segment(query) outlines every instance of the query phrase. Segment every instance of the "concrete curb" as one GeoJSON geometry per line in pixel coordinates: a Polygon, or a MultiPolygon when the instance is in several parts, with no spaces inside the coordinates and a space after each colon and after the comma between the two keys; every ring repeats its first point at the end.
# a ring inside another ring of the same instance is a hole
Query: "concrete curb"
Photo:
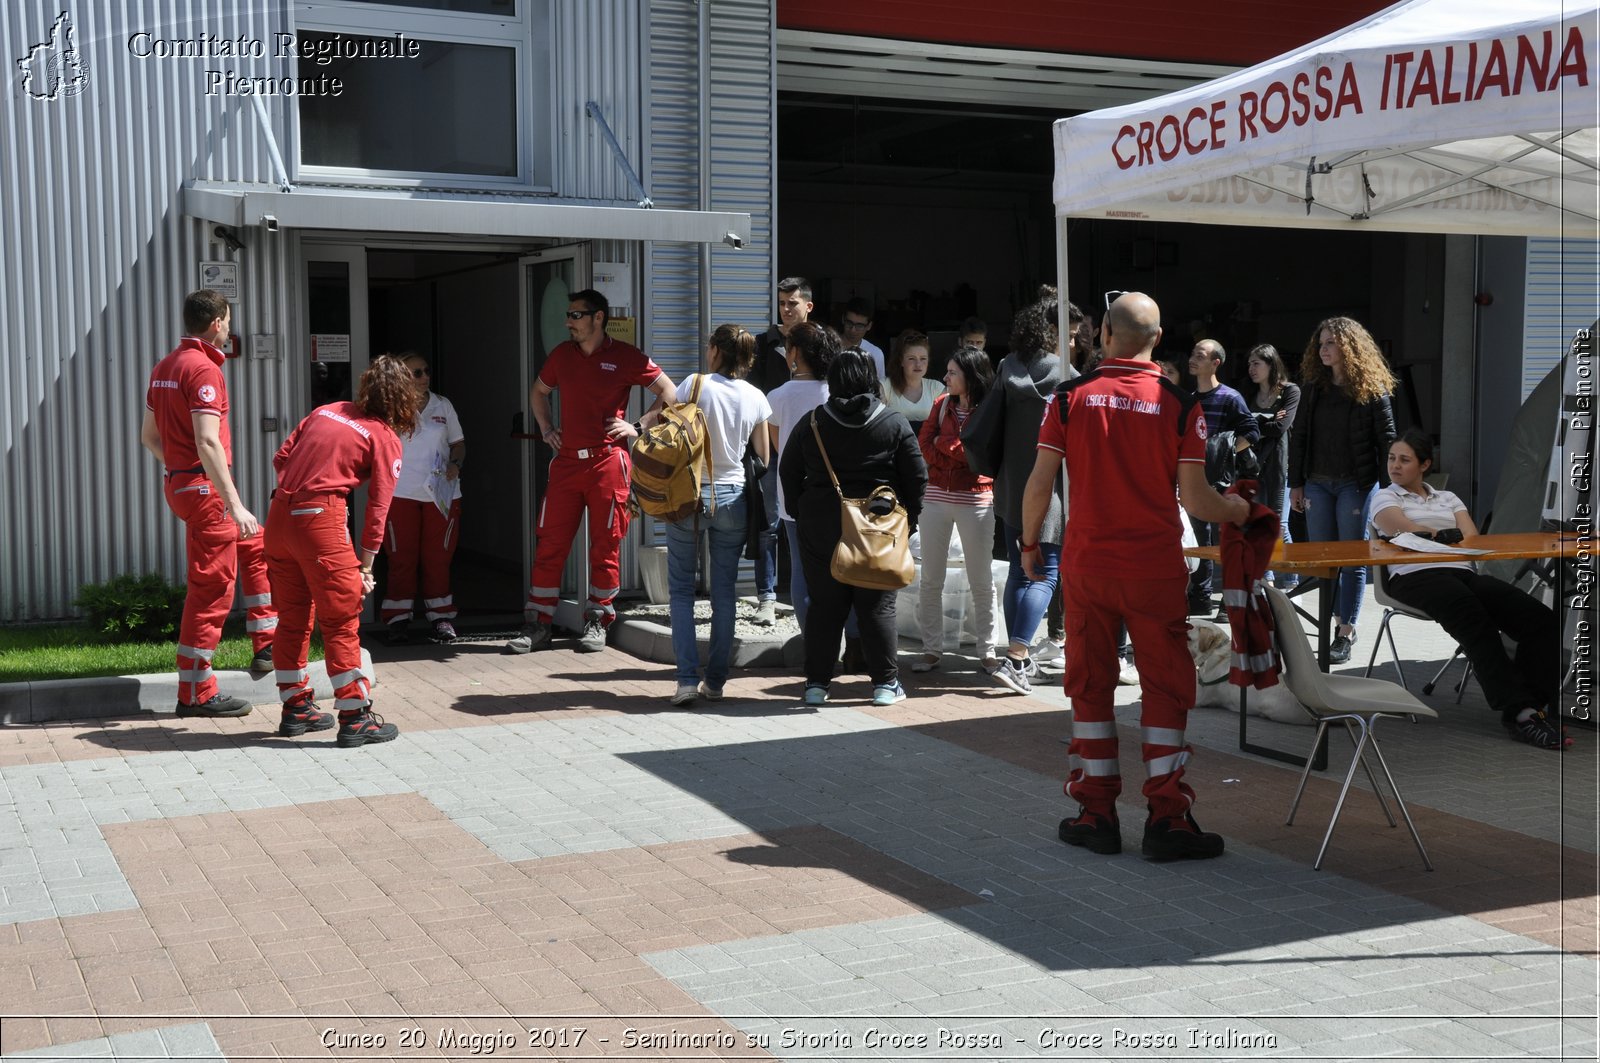
{"type": "MultiPolygon", "coordinates": [[[[620,615],[610,627],[609,642],[613,647],[638,658],[658,663],[675,664],[676,658],[672,646],[670,627],[649,621],[620,615]]],[[[730,658],[730,668],[801,668],[804,664],[803,638],[797,635],[785,641],[773,640],[746,640],[735,637],[730,658]]],[[[707,640],[699,640],[699,647],[703,664],[708,648],[707,640]]]]}
{"type": "MultiPolygon", "coordinates": [[[[19,725],[54,721],[114,717],[143,713],[174,715],[177,699],[177,680],[175,671],[143,675],[84,678],[0,684],[0,725],[19,725]]],[[[277,706],[277,691],[270,675],[256,682],[244,671],[228,670],[216,672],[220,693],[242,697],[256,704],[277,706]]],[[[316,697],[326,699],[333,697],[324,661],[308,665],[316,697]]],[[[370,654],[363,648],[362,665],[369,675],[376,675],[370,654]]]]}

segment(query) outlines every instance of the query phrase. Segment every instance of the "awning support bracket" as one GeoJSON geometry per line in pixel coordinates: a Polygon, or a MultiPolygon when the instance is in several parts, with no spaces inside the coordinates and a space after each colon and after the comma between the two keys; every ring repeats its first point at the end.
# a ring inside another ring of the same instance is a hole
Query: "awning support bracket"
{"type": "Polygon", "coordinates": [[[252,94],[250,97],[257,120],[265,139],[277,182],[281,192],[288,193],[295,191],[290,181],[263,101],[260,95],[252,94]]]}
{"type": "Polygon", "coordinates": [[[586,114],[597,123],[617,162],[627,178],[641,208],[648,209],[653,208],[653,203],[643,186],[636,172],[626,156],[597,102],[590,100],[585,103],[586,114]]]}

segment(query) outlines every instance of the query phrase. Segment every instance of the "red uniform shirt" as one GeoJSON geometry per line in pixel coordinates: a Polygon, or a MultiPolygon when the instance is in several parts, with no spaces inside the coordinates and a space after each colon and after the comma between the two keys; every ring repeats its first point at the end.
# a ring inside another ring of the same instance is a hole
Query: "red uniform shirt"
{"type": "Polygon", "coordinates": [[[1175,493],[1179,462],[1205,463],[1205,419],[1196,399],[1168,382],[1151,361],[1108,359],[1093,372],[1059,388],[1046,405],[1037,447],[1065,454],[1068,478],[1068,514],[1061,563],[1063,570],[1125,577],[1150,578],[1183,574],[1182,531],[1175,493]]]}
{"type": "Polygon", "coordinates": [[[375,553],[383,544],[385,521],[401,466],[402,444],[395,432],[382,421],[360,413],[352,402],[337,402],[317,408],[301,422],[275,454],[273,463],[278,475],[278,490],[287,494],[346,493],[370,478],[366,513],[361,536],[361,548],[375,553]]]}
{"type": "Polygon", "coordinates": [[[561,416],[560,428],[564,449],[584,449],[598,447],[610,442],[605,431],[608,418],[623,416],[631,387],[651,385],[661,374],[661,369],[644,353],[630,344],[607,337],[592,355],[586,355],[574,341],[563,342],[551,352],[539,374],[539,379],[550,388],[560,388],[561,416]]]}
{"type": "Polygon", "coordinates": [[[197,469],[201,464],[197,451],[192,415],[198,413],[220,417],[220,440],[228,465],[232,463],[231,440],[228,418],[229,406],[224,378],[220,368],[224,360],[223,352],[196,337],[185,337],[178,346],[154,367],[147,390],[147,408],[152,411],[160,434],[165,464],[169,470],[197,469]]]}

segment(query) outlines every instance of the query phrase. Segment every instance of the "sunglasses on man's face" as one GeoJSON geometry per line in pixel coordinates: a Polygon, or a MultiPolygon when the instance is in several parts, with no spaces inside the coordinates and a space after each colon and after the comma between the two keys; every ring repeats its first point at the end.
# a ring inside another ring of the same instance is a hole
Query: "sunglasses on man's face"
{"type": "Polygon", "coordinates": [[[1109,310],[1112,304],[1119,298],[1127,293],[1121,290],[1113,290],[1104,292],[1104,306],[1106,310],[1109,310]]]}
{"type": "Polygon", "coordinates": [[[568,320],[576,321],[588,316],[591,316],[599,312],[596,310],[568,310],[565,315],[568,320]]]}

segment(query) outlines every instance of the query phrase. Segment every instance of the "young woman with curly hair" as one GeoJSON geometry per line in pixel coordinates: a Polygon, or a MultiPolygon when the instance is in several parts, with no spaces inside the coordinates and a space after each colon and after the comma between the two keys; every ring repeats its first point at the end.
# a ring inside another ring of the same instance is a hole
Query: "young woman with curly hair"
{"type": "Polygon", "coordinates": [[[273,645],[273,662],[283,708],[279,733],[289,737],[334,727],[335,720],[315,705],[306,665],[313,613],[322,627],[328,674],[338,714],[337,746],[352,747],[395,739],[399,729],[371,711],[370,678],[362,671],[359,620],[362,599],[373,590],[372,562],[383,544],[385,521],[401,466],[401,434],[413,431],[419,397],[409,368],[399,359],[383,355],[361,375],[355,402],[340,401],[314,409],[293,431],[272,459],[278,480],[267,524],[266,558],[279,618],[273,645]],[[347,500],[351,491],[369,480],[368,500],[358,548],[352,546],[347,528],[347,500]]]}
{"type": "MultiPolygon", "coordinates": [[[[1333,317],[1320,323],[1307,345],[1300,368],[1302,388],[1300,408],[1291,430],[1287,476],[1291,508],[1304,512],[1310,541],[1346,541],[1367,538],[1374,492],[1385,481],[1389,446],[1396,436],[1390,397],[1395,380],[1368,330],[1348,317],[1333,317]]],[[[1339,624],[1329,655],[1330,663],[1349,661],[1368,571],[1363,567],[1342,568],[1333,609],[1339,624]]]]}

